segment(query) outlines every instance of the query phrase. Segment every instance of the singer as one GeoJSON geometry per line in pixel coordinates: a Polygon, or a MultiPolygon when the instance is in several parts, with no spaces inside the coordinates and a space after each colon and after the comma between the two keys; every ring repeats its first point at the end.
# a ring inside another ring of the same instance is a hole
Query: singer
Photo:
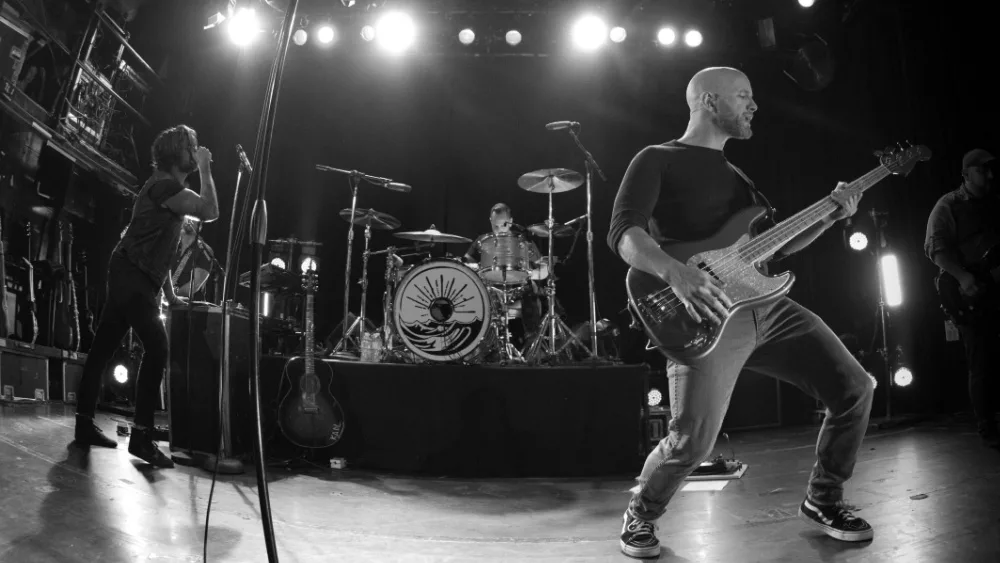
{"type": "Polygon", "coordinates": [[[215,185],[211,171],[211,151],[198,145],[196,131],[184,125],[178,125],[158,133],[151,150],[154,171],[137,195],[131,219],[109,262],[106,301],[84,369],[79,391],[75,430],[75,444],[82,446],[117,447],[117,442],[104,434],[94,420],[102,379],[107,366],[128,330],[132,328],[140,339],[145,351],[136,385],[134,425],[128,447],[129,453],[157,467],[173,467],[173,462],[153,443],[154,412],[158,391],[168,360],[167,338],[164,325],[159,318],[158,296],[161,286],[171,304],[185,303],[175,292],[170,273],[171,260],[179,244],[184,217],[189,215],[207,223],[218,219],[219,209],[215,185]],[[196,171],[200,181],[200,194],[184,186],[187,180],[196,171]]]}

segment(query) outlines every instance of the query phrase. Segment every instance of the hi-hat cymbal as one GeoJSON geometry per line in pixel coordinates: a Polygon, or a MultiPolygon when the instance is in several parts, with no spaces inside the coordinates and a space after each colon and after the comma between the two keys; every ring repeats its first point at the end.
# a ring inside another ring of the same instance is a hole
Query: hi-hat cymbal
{"type": "Polygon", "coordinates": [[[556,193],[568,191],[576,188],[583,184],[584,180],[583,176],[576,172],[565,168],[555,168],[553,169],[542,169],[527,173],[519,177],[518,184],[524,190],[541,193],[556,193]]]}
{"type": "Polygon", "coordinates": [[[471,239],[465,237],[439,232],[433,224],[429,229],[422,231],[399,232],[393,236],[403,239],[435,243],[472,243],[471,239]]]}
{"type": "MultiPolygon", "coordinates": [[[[393,230],[399,227],[401,223],[398,219],[386,213],[377,211],[373,209],[355,209],[353,224],[364,225],[370,224],[373,229],[384,230],[393,230]]],[[[351,213],[351,209],[343,209],[339,214],[341,218],[348,222],[352,222],[350,219],[351,213]]]]}
{"type": "MultiPolygon", "coordinates": [[[[556,223],[551,230],[556,238],[564,238],[573,236],[574,232],[573,228],[565,225],[556,223]]],[[[528,227],[528,230],[533,234],[539,237],[548,238],[549,234],[549,227],[544,223],[538,223],[528,227]]]]}

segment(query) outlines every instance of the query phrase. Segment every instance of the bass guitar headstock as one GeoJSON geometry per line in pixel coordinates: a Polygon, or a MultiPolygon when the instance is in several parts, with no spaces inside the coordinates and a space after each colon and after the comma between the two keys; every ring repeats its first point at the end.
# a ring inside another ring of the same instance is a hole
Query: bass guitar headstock
{"type": "Polygon", "coordinates": [[[932,154],[929,148],[923,145],[914,146],[907,141],[907,147],[897,143],[895,147],[891,146],[882,151],[875,151],[875,156],[879,158],[881,164],[893,174],[905,176],[909,174],[918,162],[930,160],[932,154]]]}

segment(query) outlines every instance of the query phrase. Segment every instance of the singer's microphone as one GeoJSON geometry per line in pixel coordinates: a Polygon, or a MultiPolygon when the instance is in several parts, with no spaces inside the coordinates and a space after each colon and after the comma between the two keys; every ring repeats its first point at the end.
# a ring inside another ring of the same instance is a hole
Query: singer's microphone
{"type": "Polygon", "coordinates": [[[236,144],[236,148],[242,165],[250,172],[252,172],[252,168],[250,163],[244,151],[244,150],[240,144],[236,144]]]}
{"type": "Polygon", "coordinates": [[[567,128],[578,129],[580,128],[580,123],[573,121],[557,121],[546,124],[546,129],[552,131],[557,131],[567,129],[567,128]]]}

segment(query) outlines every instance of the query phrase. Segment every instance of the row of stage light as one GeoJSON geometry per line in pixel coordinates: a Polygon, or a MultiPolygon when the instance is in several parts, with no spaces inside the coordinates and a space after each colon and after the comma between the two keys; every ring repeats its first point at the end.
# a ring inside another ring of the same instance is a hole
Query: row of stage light
{"type": "MultiPolygon", "coordinates": [[[[360,28],[359,35],[366,42],[375,42],[389,52],[396,53],[405,52],[417,42],[420,30],[412,17],[404,12],[392,11],[384,14],[376,21],[375,25],[367,24],[360,28]]],[[[601,18],[595,15],[586,15],[579,18],[571,28],[570,39],[577,49],[587,52],[596,51],[609,42],[619,44],[626,42],[629,35],[627,29],[621,26],[610,26],[601,18]]],[[[249,46],[266,31],[253,8],[241,8],[224,22],[230,38],[238,46],[249,46]]],[[[704,40],[702,33],[696,28],[679,29],[666,25],[659,28],[656,34],[656,44],[665,48],[671,48],[682,43],[690,48],[700,47],[704,40]]],[[[301,47],[312,39],[322,45],[333,45],[343,34],[331,23],[323,23],[310,28],[300,26],[293,32],[292,41],[301,47]]],[[[460,44],[469,47],[482,40],[472,27],[464,27],[454,36],[460,44]]],[[[516,28],[509,28],[504,35],[504,41],[511,47],[517,47],[523,40],[522,32],[516,28]]]]}

